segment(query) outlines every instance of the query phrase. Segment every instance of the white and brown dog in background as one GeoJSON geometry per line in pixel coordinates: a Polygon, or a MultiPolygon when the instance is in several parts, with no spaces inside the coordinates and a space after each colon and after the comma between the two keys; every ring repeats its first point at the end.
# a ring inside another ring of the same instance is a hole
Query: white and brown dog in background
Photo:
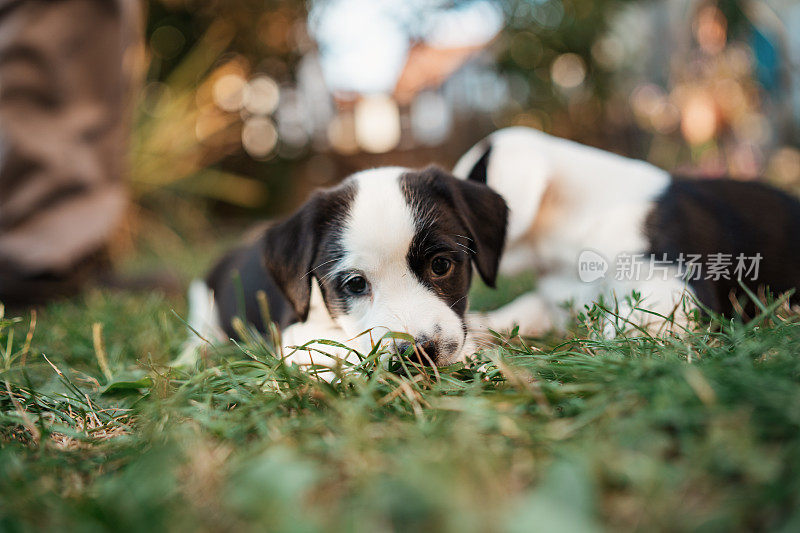
{"type": "MultiPolygon", "coordinates": [[[[387,332],[408,333],[417,343],[391,341],[391,348],[423,364],[445,365],[460,361],[471,351],[466,316],[473,266],[488,285],[494,284],[506,233],[507,209],[501,197],[484,184],[460,180],[433,166],[417,172],[406,168],[390,167],[359,172],[332,189],[319,191],[289,218],[274,224],[222,258],[204,281],[195,281],[190,289],[190,325],[205,338],[222,341],[238,336],[232,322],[236,316],[263,332],[266,320],[259,305],[258,292],[265,294],[271,318],[281,330],[283,352],[289,364],[336,366],[338,357],[357,364],[358,357],[350,348],[367,355],[387,332]],[[318,339],[333,340],[348,346],[348,350],[326,345],[316,350],[294,348],[318,339]]],[[[183,362],[191,362],[201,339],[196,336],[184,352],[183,362]]]]}
{"type": "Polygon", "coordinates": [[[538,289],[483,317],[482,323],[496,330],[508,330],[518,324],[521,334],[538,335],[552,328],[562,329],[569,316],[563,302],[571,302],[579,308],[597,301],[602,295],[614,308],[605,330],[612,335],[629,326],[662,328],[667,317],[682,325],[696,301],[716,312],[730,313],[738,304],[739,277],[732,271],[704,275],[701,262],[713,258],[735,261],[737,256],[758,259],[757,272],[741,280],[755,292],[765,287],[777,294],[800,286],[800,202],[787,194],[761,183],[719,179],[693,180],[675,178],[659,167],[518,126],[496,132],[474,146],[454,167],[455,177],[488,185],[504,198],[510,211],[505,251],[499,272],[508,274],[528,270],[538,272],[538,289]],[[582,260],[606,262],[606,275],[581,276],[582,260]],[[640,272],[623,272],[620,262],[635,257],[645,262],[640,272]],[[638,311],[623,300],[635,290],[642,298],[638,311]],[[654,271],[647,262],[658,261],[662,275],[646,276],[654,271]],[[691,273],[681,261],[700,257],[691,273]]]}

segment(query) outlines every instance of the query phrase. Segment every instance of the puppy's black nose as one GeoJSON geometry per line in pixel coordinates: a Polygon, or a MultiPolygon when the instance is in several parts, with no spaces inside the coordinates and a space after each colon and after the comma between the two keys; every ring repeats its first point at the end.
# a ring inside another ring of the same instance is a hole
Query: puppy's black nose
{"type": "Polygon", "coordinates": [[[437,360],[438,352],[435,341],[424,339],[418,339],[418,342],[412,346],[411,342],[405,342],[397,343],[397,352],[402,356],[406,357],[410,362],[425,366],[434,366],[437,360]]]}

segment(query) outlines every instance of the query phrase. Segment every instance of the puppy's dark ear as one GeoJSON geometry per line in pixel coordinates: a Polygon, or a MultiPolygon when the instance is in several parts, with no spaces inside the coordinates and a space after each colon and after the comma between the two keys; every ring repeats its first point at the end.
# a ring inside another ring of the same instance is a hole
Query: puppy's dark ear
{"type": "Polygon", "coordinates": [[[455,207],[472,238],[473,260],[482,279],[489,287],[495,287],[499,264],[505,242],[508,214],[508,208],[502,197],[485,185],[475,182],[451,178],[454,185],[454,203],[455,207]]]}
{"type": "Polygon", "coordinates": [[[478,182],[458,179],[436,167],[428,167],[423,173],[432,173],[436,179],[444,183],[449,191],[455,210],[469,232],[472,241],[469,246],[472,254],[472,258],[481,277],[490,288],[495,286],[498,268],[505,242],[508,214],[508,208],[503,198],[487,186],[478,182]]]}
{"type": "Polygon", "coordinates": [[[300,321],[305,321],[308,315],[310,298],[313,262],[317,254],[321,208],[325,197],[319,192],[290,217],[270,227],[265,233],[263,240],[265,265],[280,289],[292,305],[300,321]]]}

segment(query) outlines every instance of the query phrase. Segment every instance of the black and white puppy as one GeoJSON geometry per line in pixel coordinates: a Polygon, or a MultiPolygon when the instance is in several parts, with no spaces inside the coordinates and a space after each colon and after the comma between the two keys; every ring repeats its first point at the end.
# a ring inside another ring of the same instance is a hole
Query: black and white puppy
{"type": "Polygon", "coordinates": [[[465,320],[473,265],[486,283],[493,286],[506,234],[507,209],[503,199],[484,184],[460,180],[433,166],[420,171],[395,167],[367,170],[351,176],[337,187],[315,193],[299,210],[283,221],[274,224],[222,258],[204,282],[195,282],[190,290],[190,323],[199,333],[222,340],[236,336],[231,321],[238,316],[263,331],[265,319],[261,316],[257,295],[260,290],[266,295],[272,320],[281,328],[283,349],[289,363],[335,366],[338,356],[355,363],[356,355],[327,345],[323,347],[334,361],[312,350],[294,349],[316,339],[334,340],[365,354],[388,332],[409,333],[416,341],[415,347],[406,342],[384,342],[418,358],[419,362],[446,365],[461,360],[471,347],[465,320]]]}
{"type": "MultiPolygon", "coordinates": [[[[534,335],[563,326],[568,315],[562,304],[568,300],[581,307],[605,296],[606,302],[618,301],[621,318],[641,326],[664,326],[660,317],[673,316],[679,324],[687,319],[687,293],[718,313],[734,310],[740,280],[755,291],[765,286],[777,294],[800,286],[800,201],[764,184],[723,179],[711,180],[681,180],[652,165],[548,135],[532,129],[518,127],[497,131],[473,147],[457,164],[453,173],[459,178],[489,185],[505,199],[510,211],[505,254],[499,270],[505,274],[535,269],[540,274],[537,290],[484,317],[486,325],[501,331],[519,325],[522,333],[534,335]],[[656,314],[636,311],[622,300],[633,291],[641,293],[643,306],[656,314]]],[[[609,322],[607,332],[614,336],[620,323],[609,322]]]]}

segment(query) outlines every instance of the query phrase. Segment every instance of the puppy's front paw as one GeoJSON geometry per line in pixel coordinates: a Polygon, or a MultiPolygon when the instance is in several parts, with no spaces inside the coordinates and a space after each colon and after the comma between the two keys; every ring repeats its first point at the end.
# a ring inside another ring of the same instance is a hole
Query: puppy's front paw
{"type": "Polygon", "coordinates": [[[503,307],[486,315],[483,322],[487,327],[499,332],[508,332],[518,326],[520,336],[540,336],[550,331],[556,326],[549,306],[543,299],[533,293],[522,296],[503,307]]]}

